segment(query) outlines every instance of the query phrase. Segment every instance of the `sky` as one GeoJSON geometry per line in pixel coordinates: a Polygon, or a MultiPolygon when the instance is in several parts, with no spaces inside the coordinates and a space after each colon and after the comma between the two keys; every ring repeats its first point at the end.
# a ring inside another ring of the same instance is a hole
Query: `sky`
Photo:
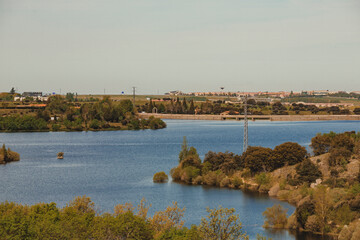
{"type": "Polygon", "coordinates": [[[188,92],[205,91],[220,91],[220,87],[224,87],[224,91],[272,91],[331,90],[360,91],[360,0],[105,0],[0,0],[0,91],[8,92],[13,86],[20,92],[31,91],[54,92],[58,93],[75,92],[82,94],[108,94],[131,93],[134,85],[138,94],[161,94],[173,90],[188,92]]]}

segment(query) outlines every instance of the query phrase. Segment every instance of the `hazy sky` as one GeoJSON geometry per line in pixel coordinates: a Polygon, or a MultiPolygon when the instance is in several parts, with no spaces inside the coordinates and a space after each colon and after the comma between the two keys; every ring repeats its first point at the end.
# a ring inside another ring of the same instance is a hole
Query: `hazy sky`
{"type": "Polygon", "coordinates": [[[139,94],[162,93],[172,90],[195,91],[218,91],[220,86],[224,86],[226,91],[252,91],[305,90],[318,89],[360,91],[360,0],[170,0],[0,0],[0,91],[9,91],[12,86],[17,87],[19,92],[28,91],[58,92],[103,93],[105,87],[107,93],[131,92],[131,87],[136,86],[139,94]]]}

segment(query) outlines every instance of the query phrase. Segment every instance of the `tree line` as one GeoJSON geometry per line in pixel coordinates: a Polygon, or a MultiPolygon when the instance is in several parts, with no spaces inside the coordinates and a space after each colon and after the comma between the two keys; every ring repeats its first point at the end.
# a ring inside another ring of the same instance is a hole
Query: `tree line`
{"type": "MultiPolygon", "coordinates": [[[[207,209],[208,215],[202,218],[200,225],[193,225],[189,228],[185,227],[183,219],[185,209],[178,206],[177,202],[174,202],[164,210],[155,212],[154,216],[149,216],[148,211],[151,206],[143,198],[137,206],[130,203],[115,205],[113,213],[99,213],[95,205],[89,197],[84,196],[77,197],[64,206],[66,207],[60,208],[54,203],[40,203],[29,206],[10,202],[6,202],[0,203],[0,239],[65,239],[128,239],[149,240],[153,239],[162,240],[172,239],[183,240],[215,240],[250,239],[242,229],[240,219],[233,209],[224,208],[220,206],[213,209],[207,209]]],[[[267,238],[259,236],[256,238],[264,240],[267,238]]]]}
{"type": "MultiPolygon", "coordinates": [[[[202,103],[196,103],[191,99],[190,101],[185,98],[181,100],[178,96],[176,99],[169,99],[169,101],[157,102],[150,100],[148,103],[138,106],[138,111],[142,112],[153,113],[153,112],[171,114],[213,114],[217,115],[224,112],[230,115],[244,114],[244,108],[243,104],[237,103],[230,103],[222,100],[201,102],[202,103]]],[[[323,107],[318,107],[314,105],[310,105],[293,103],[289,106],[285,105],[279,101],[272,103],[253,100],[255,99],[247,99],[248,110],[248,114],[257,115],[274,115],[305,114],[318,114],[341,115],[360,114],[360,108],[356,108],[352,111],[346,108],[340,108],[339,106],[323,107]]]]}
{"type": "Polygon", "coordinates": [[[0,117],[0,130],[5,131],[49,131],[47,130],[57,131],[61,130],[66,131],[98,130],[109,129],[126,129],[130,130],[147,129],[158,129],[166,127],[166,124],[159,118],[140,119],[131,101],[129,100],[123,100],[119,102],[114,102],[107,96],[101,100],[93,103],[75,104],[69,101],[64,97],[56,95],[49,98],[45,109],[39,109],[35,114],[19,115],[0,117]]]}

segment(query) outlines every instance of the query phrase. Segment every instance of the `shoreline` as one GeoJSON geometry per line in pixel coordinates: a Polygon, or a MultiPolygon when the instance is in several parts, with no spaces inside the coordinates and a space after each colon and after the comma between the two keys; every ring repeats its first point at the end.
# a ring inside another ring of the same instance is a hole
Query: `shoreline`
{"type": "MultiPolygon", "coordinates": [[[[273,121],[360,121],[360,115],[248,115],[248,119],[252,121],[264,120],[273,121]]],[[[162,119],[166,119],[189,120],[207,120],[224,121],[228,120],[235,121],[244,121],[244,115],[213,115],[197,114],[199,115],[191,114],[170,114],[148,113],[138,113],[140,118],[148,118],[151,116],[162,119]]]]}

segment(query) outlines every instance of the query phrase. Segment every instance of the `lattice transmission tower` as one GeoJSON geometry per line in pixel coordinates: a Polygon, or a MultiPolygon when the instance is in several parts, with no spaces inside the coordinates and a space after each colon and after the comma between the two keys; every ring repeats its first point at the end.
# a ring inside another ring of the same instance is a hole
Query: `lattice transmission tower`
{"type": "Polygon", "coordinates": [[[248,146],[248,118],[247,105],[247,101],[248,99],[246,94],[243,99],[244,111],[244,131],[243,148],[243,152],[245,152],[247,150],[248,146]]]}

